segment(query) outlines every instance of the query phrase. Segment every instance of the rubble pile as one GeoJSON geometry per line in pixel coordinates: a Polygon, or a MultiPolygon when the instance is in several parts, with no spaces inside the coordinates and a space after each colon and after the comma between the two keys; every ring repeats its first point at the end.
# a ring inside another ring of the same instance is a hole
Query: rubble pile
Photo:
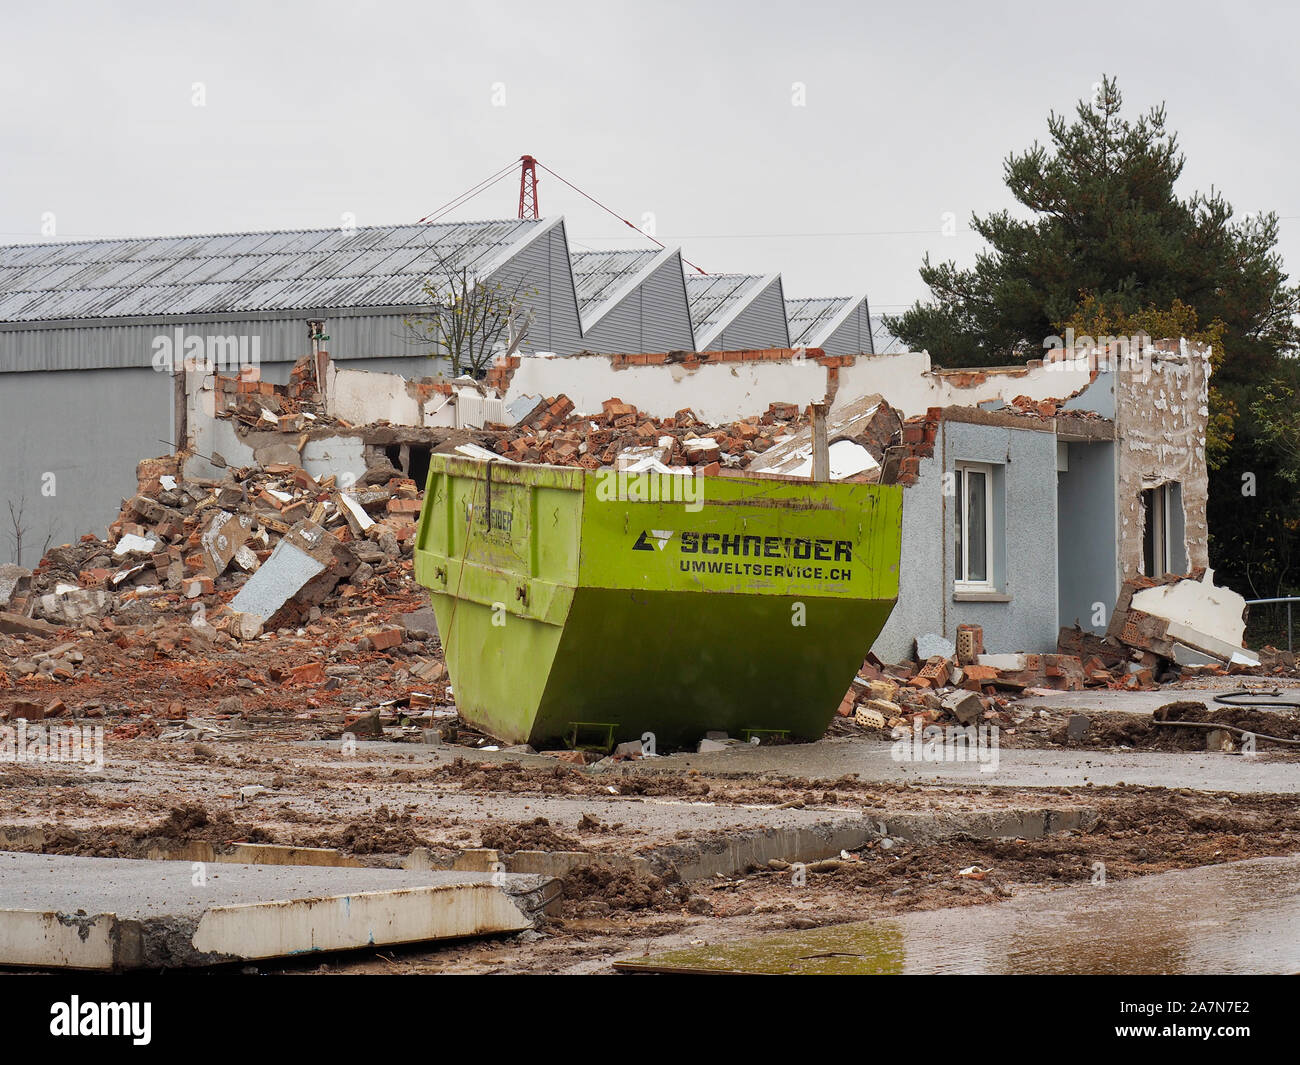
{"type": "Polygon", "coordinates": [[[693,467],[702,474],[717,473],[721,468],[741,469],[783,437],[794,434],[807,419],[794,404],[772,403],[764,414],[722,426],[709,426],[687,408],[668,418],[655,419],[614,397],[604,402],[601,413],[591,416],[573,415],[574,405],[566,395],[542,400],[514,426],[484,433],[484,444],[511,461],[578,467],[593,470],[650,458],[664,466],[693,467]]]}
{"type": "Polygon", "coordinates": [[[412,720],[451,716],[436,623],[411,575],[415,525],[422,499],[414,482],[387,466],[374,468],[346,491],[331,477],[317,480],[295,465],[231,469],[223,480],[183,478],[179,455],[139,462],[136,489],[102,539],[92,535],[48,551],[34,571],[13,565],[0,567],[0,719],[61,717],[128,717],[112,735],[207,740],[272,710],[266,720],[317,719],[328,729],[369,712],[384,724],[419,733],[412,720]]]}
{"type": "Polygon", "coordinates": [[[215,387],[221,398],[217,404],[218,413],[235,421],[249,429],[290,433],[303,432],[326,420],[321,397],[313,377],[311,357],[303,357],[292,368],[288,385],[282,386],[261,379],[255,367],[248,367],[238,376],[215,375],[215,387]]]}
{"type": "Polygon", "coordinates": [[[1141,576],[1125,581],[1105,636],[1075,626],[1059,630],[1057,653],[984,654],[982,630],[976,625],[959,625],[956,645],[935,634],[916,638],[917,660],[889,667],[869,656],[840,705],[839,714],[869,728],[892,728],[941,723],[1007,725],[1014,720],[1005,709],[1018,696],[1090,689],[1147,691],[1206,675],[1294,676],[1298,656],[1269,646],[1257,653],[1243,647],[1245,602],[1229,590],[1213,586],[1211,571],[1199,570],[1189,575],[1168,575],[1155,580],[1141,576]],[[1144,599],[1141,593],[1156,589],[1173,589],[1181,584],[1178,591],[1144,599]]]}
{"type": "Polygon", "coordinates": [[[409,567],[421,499],[416,483],[388,468],[370,470],[361,483],[344,490],[330,477],[318,481],[298,466],[276,464],[236,470],[223,480],[182,479],[178,456],[141,461],[137,468],[137,490],[108,528],[105,540],[86,534],[78,543],[50,549],[33,572],[21,578],[22,594],[9,593],[6,609],[57,625],[94,627],[97,620],[121,614],[135,620],[155,610],[181,607],[188,613],[201,613],[205,625],[241,639],[253,639],[264,628],[290,627],[317,618],[326,600],[398,591],[409,567]],[[259,583],[274,583],[280,597],[252,595],[259,583]],[[310,558],[297,583],[292,554],[310,558]],[[275,571],[274,580],[258,580],[264,566],[275,571]]]}
{"type": "MultiPolygon", "coordinates": [[[[791,403],[771,403],[765,413],[722,425],[711,425],[687,407],[666,418],[655,418],[616,397],[606,400],[598,414],[576,414],[573,401],[564,394],[542,399],[512,425],[490,423],[468,431],[470,442],[510,461],[596,469],[689,470],[708,475],[731,469],[809,477],[811,432],[809,412],[791,403]],[[764,464],[754,461],[773,450],[764,464]]],[[[287,387],[261,380],[255,371],[238,377],[215,376],[216,416],[236,422],[242,433],[281,433],[298,439],[289,441],[298,451],[309,435],[357,427],[326,413],[313,378],[310,357],[296,363],[287,387]]],[[[879,397],[870,397],[871,407],[850,407],[829,424],[830,447],[856,448],[863,456],[848,474],[833,479],[879,480],[886,454],[902,440],[901,417],[879,397]]],[[[474,385],[485,395],[497,395],[493,389],[463,378],[454,383],[432,378],[411,383],[423,401],[438,392],[450,395],[459,384],[474,385]]],[[[411,431],[435,447],[448,442],[452,434],[440,427],[424,426],[411,431]]],[[[380,420],[369,427],[374,431],[388,424],[380,420]]]]}
{"type": "Polygon", "coordinates": [[[1079,657],[1083,664],[1085,686],[1129,690],[1152,690],[1160,686],[1206,675],[1282,676],[1296,672],[1296,654],[1267,646],[1257,652],[1243,646],[1246,610],[1245,600],[1228,589],[1214,587],[1210,570],[1197,570],[1187,575],[1167,575],[1157,579],[1138,576],[1124,582],[1104,637],[1077,627],[1060,629],[1057,650],[1079,657]]]}
{"type": "Polygon", "coordinates": [[[964,727],[991,724],[1004,727],[1015,722],[1007,707],[1019,695],[1030,690],[1079,690],[1082,686],[1082,665],[1076,657],[1064,654],[985,655],[979,626],[961,626],[956,645],[934,634],[917,637],[917,661],[886,665],[870,654],[843,699],[837,713],[867,728],[884,729],[923,727],[935,724],[956,724],[964,727]]]}
{"type": "Polygon", "coordinates": [[[1214,586],[1212,570],[1202,569],[1187,575],[1167,575],[1157,579],[1137,576],[1123,583],[1104,637],[1069,629],[1062,630],[1060,640],[1077,646],[1091,679],[1102,686],[1140,688],[1201,675],[1281,675],[1295,671],[1296,655],[1269,647],[1257,652],[1243,646],[1247,612],[1245,599],[1228,589],[1214,586]]]}

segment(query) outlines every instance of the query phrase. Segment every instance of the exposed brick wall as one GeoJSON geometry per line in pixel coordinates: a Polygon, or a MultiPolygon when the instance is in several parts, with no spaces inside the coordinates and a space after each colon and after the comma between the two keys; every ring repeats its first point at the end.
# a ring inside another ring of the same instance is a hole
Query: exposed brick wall
{"type": "Polygon", "coordinates": [[[905,420],[901,430],[901,445],[907,449],[906,455],[901,459],[897,483],[905,485],[915,484],[919,476],[921,459],[933,457],[935,444],[943,412],[942,408],[930,407],[924,416],[915,416],[905,420]]]}
{"type": "Polygon", "coordinates": [[[489,387],[494,388],[503,395],[507,391],[515,369],[519,367],[521,361],[519,356],[510,356],[501,360],[494,360],[487,372],[484,383],[489,387]]]}

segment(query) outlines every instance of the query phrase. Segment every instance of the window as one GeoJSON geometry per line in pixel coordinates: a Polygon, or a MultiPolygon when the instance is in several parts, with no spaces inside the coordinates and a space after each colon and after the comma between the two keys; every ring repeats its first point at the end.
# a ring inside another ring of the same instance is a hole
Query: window
{"type": "Polygon", "coordinates": [[[970,592],[994,592],[993,567],[993,536],[994,524],[993,487],[993,468],[985,464],[958,464],[955,470],[955,495],[957,502],[955,513],[955,590],[970,592]]]}
{"type": "Polygon", "coordinates": [[[1180,505],[1178,497],[1179,485],[1168,483],[1142,491],[1143,523],[1143,575],[1154,578],[1171,572],[1174,560],[1173,541],[1173,529],[1180,505]]]}

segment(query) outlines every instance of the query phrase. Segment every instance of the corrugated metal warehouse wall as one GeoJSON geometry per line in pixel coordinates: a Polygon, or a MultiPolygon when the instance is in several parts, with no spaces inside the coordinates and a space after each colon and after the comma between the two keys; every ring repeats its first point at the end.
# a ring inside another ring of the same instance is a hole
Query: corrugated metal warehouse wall
{"type": "Polygon", "coordinates": [[[690,315],[680,257],[675,253],[653,270],[645,280],[605,313],[583,337],[583,346],[589,351],[605,353],[656,352],[691,349],[694,343],[690,326],[690,315]]]}
{"type": "Polygon", "coordinates": [[[761,289],[722,329],[714,340],[707,345],[707,350],[726,350],[757,349],[789,346],[789,337],[781,279],[779,275],[761,289]]]}
{"type": "Polygon", "coordinates": [[[872,330],[868,307],[865,301],[857,303],[847,318],[821,344],[827,355],[844,355],[865,353],[870,354],[875,352],[872,343],[872,330]]]}
{"type": "Polygon", "coordinates": [[[172,383],[170,377],[148,368],[120,368],[61,372],[0,374],[0,427],[5,439],[0,451],[0,560],[34,566],[48,544],[70,543],[86,531],[103,535],[106,526],[116,515],[123,497],[135,494],[135,464],[142,458],[168,453],[172,430],[172,383]],[[10,508],[22,509],[23,549],[21,561],[15,557],[14,530],[10,508]]]}

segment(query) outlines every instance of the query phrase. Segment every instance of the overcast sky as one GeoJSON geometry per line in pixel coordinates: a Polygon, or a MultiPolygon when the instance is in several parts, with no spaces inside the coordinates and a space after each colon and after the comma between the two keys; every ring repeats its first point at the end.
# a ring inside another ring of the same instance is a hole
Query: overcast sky
{"type": "MultiPolygon", "coordinates": [[[[416,221],[526,152],[638,225],[652,214],[657,236],[711,272],[782,272],[787,296],[869,294],[873,311],[893,312],[925,293],[915,271],[924,252],[970,264],[979,244],[965,227],[970,214],[1011,205],[1000,175],[1004,156],[1045,137],[1048,110],[1069,110],[1106,73],[1118,74],[1130,116],[1164,100],[1187,157],[1181,194],[1216,185],[1240,213],[1275,209],[1282,217],[1282,250],[1293,275],[1300,266],[1300,142],[1295,133],[1300,71],[1293,57],[1300,16],[1286,4],[1198,3],[870,3],[824,0],[621,4],[472,0],[466,3],[183,3],[8,4],[0,46],[0,242],[36,242],[52,222],[57,238],[198,233],[416,221]],[[941,235],[947,211],[960,221],[956,236],[941,235]]],[[[637,235],[543,172],[539,195],[543,215],[564,214],[573,249],[635,246],[637,235]]],[[[518,182],[513,173],[448,218],[514,217],[518,182]]]]}

